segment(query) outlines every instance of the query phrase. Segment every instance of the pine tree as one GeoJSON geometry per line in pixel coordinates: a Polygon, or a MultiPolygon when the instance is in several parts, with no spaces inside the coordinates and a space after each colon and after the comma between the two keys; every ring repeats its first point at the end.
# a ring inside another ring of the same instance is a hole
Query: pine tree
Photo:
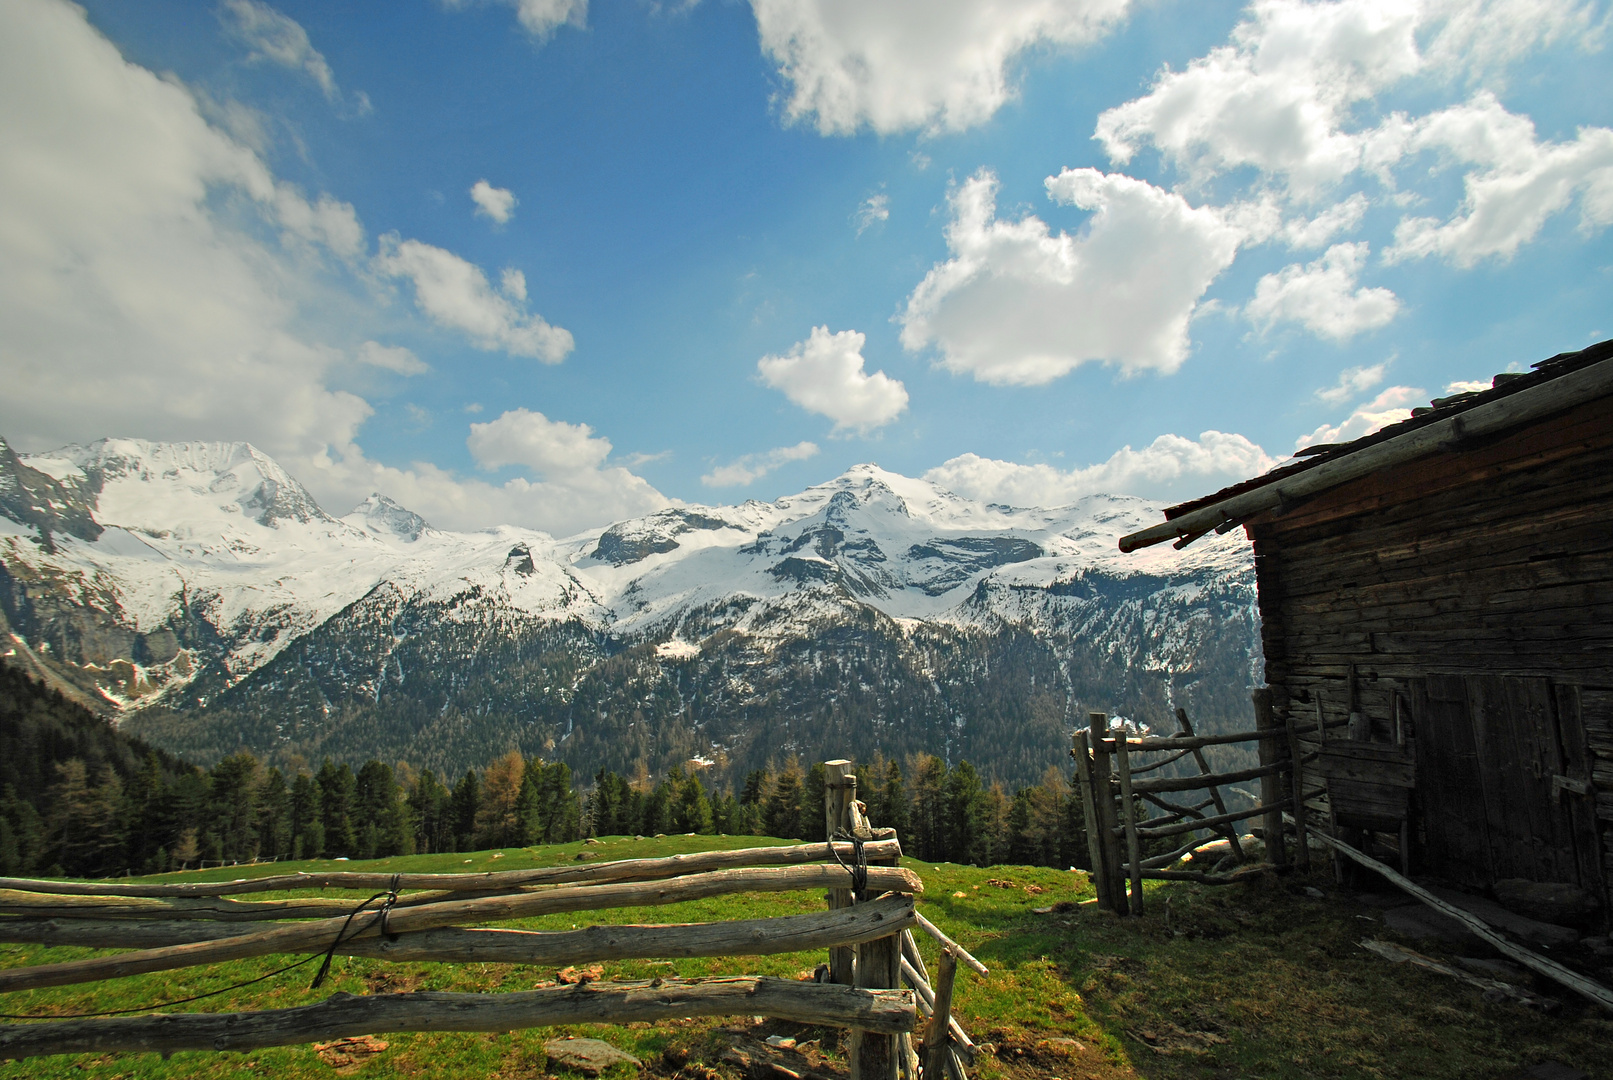
{"type": "Polygon", "coordinates": [[[216,841],[220,861],[251,861],[257,855],[259,840],[257,829],[259,784],[259,764],[251,754],[243,751],[220,761],[210,772],[210,794],[206,830],[216,841]]]}
{"type": "Polygon", "coordinates": [[[272,767],[265,772],[259,792],[257,829],[259,857],[277,858],[288,854],[290,829],[290,796],[282,774],[278,768],[272,767]]]}
{"type": "Polygon", "coordinates": [[[800,838],[803,832],[801,819],[802,777],[798,759],[792,756],[775,779],[765,805],[763,820],[766,835],[782,838],[800,838]]]}
{"type": "Polygon", "coordinates": [[[475,850],[476,821],[480,813],[480,783],[475,769],[468,769],[459,783],[454,787],[450,803],[449,816],[454,837],[453,850],[462,851],[475,850]]]}
{"type": "Polygon", "coordinates": [[[803,781],[800,799],[801,804],[799,834],[804,840],[827,840],[826,830],[826,772],[823,763],[814,763],[807,772],[803,781]]]}
{"type": "Polygon", "coordinates": [[[415,827],[415,850],[424,853],[437,853],[453,850],[453,839],[449,807],[451,795],[431,769],[424,769],[417,777],[408,794],[408,803],[415,827]]]}
{"type": "Polygon", "coordinates": [[[937,756],[925,754],[917,757],[909,767],[913,777],[912,816],[913,848],[916,857],[926,861],[943,861],[947,858],[946,819],[943,810],[943,784],[946,778],[946,766],[937,756]]]}
{"type": "Polygon", "coordinates": [[[714,831],[711,804],[697,774],[690,772],[677,787],[676,798],[671,814],[673,831],[683,833],[710,833],[714,831]]]}
{"type": "Polygon", "coordinates": [[[299,771],[291,785],[291,854],[294,859],[304,859],[317,857],[323,853],[325,835],[322,821],[320,792],[316,780],[306,772],[299,771]]]}
{"type": "Polygon", "coordinates": [[[909,841],[910,816],[901,770],[897,761],[892,759],[884,766],[881,785],[874,794],[869,806],[873,825],[896,828],[899,838],[909,841]]]}
{"type": "Polygon", "coordinates": [[[320,814],[324,832],[324,851],[327,857],[351,857],[357,852],[358,838],[353,815],[356,786],[356,778],[346,763],[336,766],[327,757],[315,779],[320,793],[320,814]]]}

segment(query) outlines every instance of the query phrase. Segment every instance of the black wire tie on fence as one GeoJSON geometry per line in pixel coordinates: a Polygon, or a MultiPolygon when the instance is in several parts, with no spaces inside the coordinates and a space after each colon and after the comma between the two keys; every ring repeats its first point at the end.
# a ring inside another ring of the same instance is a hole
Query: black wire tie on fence
{"type": "Polygon", "coordinates": [[[851,874],[852,882],[851,889],[857,899],[861,900],[866,890],[868,866],[863,846],[864,842],[860,837],[838,829],[828,844],[830,853],[841,868],[846,870],[851,874]],[[840,858],[834,844],[836,839],[851,842],[854,851],[853,865],[849,866],[840,858]]]}
{"type": "MultiPolygon", "coordinates": [[[[396,940],[396,935],[390,934],[387,929],[388,914],[398,899],[398,889],[401,879],[399,875],[393,874],[390,891],[373,895],[350,912],[324,955],[324,959],[318,972],[310,985],[310,989],[317,989],[325,979],[333,962],[336,950],[345,940],[350,940],[347,933],[355,917],[364,912],[368,906],[378,900],[383,900],[383,904],[364,929],[380,924],[382,931],[392,940],[396,940]]],[[[354,931],[354,936],[361,931],[354,931]]]]}
{"type": "MultiPolygon", "coordinates": [[[[352,940],[346,933],[352,920],[376,900],[385,898],[385,903],[377,913],[383,931],[393,941],[398,937],[386,931],[386,916],[397,900],[397,889],[402,879],[394,874],[392,891],[385,893],[377,893],[359,904],[348,915],[328,950],[323,953],[314,953],[260,976],[239,982],[217,990],[178,999],[132,1008],[73,1013],[27,1014],[0,1013],[0,1020],[47,1020],[93,1018],[145,1013],[223,995],[267,980],[308,964],[323,954],[324,962],[309,989],[318,988],[328,973],[336,950],[346,940],[352,940]]],[[[368,925],[376,925],[373,919],[368,925]]]]}

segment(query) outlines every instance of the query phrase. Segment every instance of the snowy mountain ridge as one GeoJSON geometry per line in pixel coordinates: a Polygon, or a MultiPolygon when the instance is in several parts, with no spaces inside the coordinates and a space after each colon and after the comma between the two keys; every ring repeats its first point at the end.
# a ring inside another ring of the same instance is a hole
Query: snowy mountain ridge
{"type": "MultiPolygon", "coordinates": [[[[378,492],[338,519],[275,462],[246,443],[167,443],[111,439],[20,457],[0,442],[0,596],[14,660],[70,683],[110,712],[207,710],[256,673],[263,684],[275,659],[363,616],[376,624],[360,634],[379,667],[319,691],[321,715],[332,715],[349,695],[380,701],[389,656],[409,633],[445,634],[457,622],[467,634],[515,637],[561,624],[598,642],[647,642],[667,663],[691,660],[718,634],[743,638],[762,653],[849,621],[883,618],[895,634],[921,627],[990,634],[1010,626],[1056,636],[1082,632],[1069,619],[1083,580],[1149,582],[1148,595],[1170,587],[1187,606],[1204,582],[1245,582],[1252,562],[1247,542],[1235,533],[1179,553],[1166,548],[1123,557],[1117,537],[1159,519],[1159,505],[1133,497],[1093,495],[1061,508],[1018,508],[975,502],[930,483],[866,465],[777,501],[723,506],[682,505],[566,538],[509,525],[471,533],[440,530],[378,492]],[[403,611],[428,611],[430,629],[402,631],[403,611]]],[[[1166,670],[1177,663],[1161,654],[1147,663],[1166,670]]]]}

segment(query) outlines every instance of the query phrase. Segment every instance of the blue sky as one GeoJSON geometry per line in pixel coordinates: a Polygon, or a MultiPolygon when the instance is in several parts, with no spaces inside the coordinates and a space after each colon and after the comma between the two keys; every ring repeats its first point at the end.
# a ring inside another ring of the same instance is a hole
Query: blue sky
{"type": "Polygon", "coordinates": [[[107,436],[249,440],[276,455],[336,513],[377,489],[449,528],[517,523],[565,533],[669,504],[778,497],[867,460],[989,500],[1052,506],[1097,490],[1186,498],[1265,469],[1306,443],[1354,437],[1459,384],[1613,336],[1613,119],[1606,5],[1582,0],[1271,1],[1250,6],[1194,0],[980,0],[973,2],[407,0],[386,4],[0,1],[0,375],[0,433],[29,451],[107,436]]]}

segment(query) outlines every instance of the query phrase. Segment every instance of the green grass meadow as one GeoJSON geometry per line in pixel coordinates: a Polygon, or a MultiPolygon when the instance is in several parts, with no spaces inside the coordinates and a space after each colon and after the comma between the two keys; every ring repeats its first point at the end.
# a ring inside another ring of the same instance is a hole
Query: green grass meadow
{"type": "MultiPolygon", "coordinates": [[[[978,868],[904,860],[926,881],[920,909],[992,969],[986,980],[960,968],[954,1011],[977,1042],[991,1045],[976,1070],[981,1078],[1310,1077],[1500,1078],[1547,1059],[1613,1079],[1613,1019],[1552,986],[1536,988],[1564,1001],[1552,1017],[1483,999],[1477,991],[1437,975],[1386,962],[1358,947],[1364,937],[1392,938],[1375,909],[1354,902],[1324,878],[1268,877],[1218,890],[1170,883],[1149,888],[1147,917],[1127,921],[1096,911],[1084,873],[1025,867],[978,868]],[[1304,883],[1323,889],[1325,900],[1306,896],[1304,883]]],[[[387,1049],[350,1060],[324,1059],[307,1045],[243,1053],[201,1052],[60,1057],[0,1065],[0,1079],[58,1077],[91,1080],[167,1080],[252,1075],[329,1080],[332,1076],[532,1078],[566,1074],[549,1068],[542,1043],[560,1034],[600,1037],[643,1058],[651,1075],[674,1075],[668,1060],[705,1062],[726,1077],[741,1075],[720,1059],[727,1029],[751,1024],[749,1018],[722,1018],[617,1027],[551,1028],[499,1034],[379,1034],[387,1049]]],[[[555,980],[554,967],[412,963],[338,957],[324,987],[308,989],[318,960],[253,986],[178,1008],[211,1012],[292,1007],[315,1002],[338,990],[357,994],[425,990],[492,992],[526,990],[555,980]]],[[[766,844],[753,837],[680,836],[382,860],[372,863],[316,861],[165,876],[202,881],[307,868],[450,872],[567,864],[585,849],[604,860],[766,844]]],[[[40,1015],[145,1007],[214,990],[272,971],[296,958],[274,957],[3,996],[6,1013],[40,1015]]],[[[740,895],[675,905],[542,917],[509,925],[562,931],[591,922],[693,922],[792,914],[823,909],[822,893],[740,895]]],[[[754,974],[806,977],[823,953],[619,963],[605,964],[603,979],[754,974]]],[[[87,949],[0,945],[4,967],[51,963],[94,954],[87,949]]],[[[920,946],[933,965],[934,944],[920,933],[920,946]]],[[[825,1051],[836,1043],[835,1032],[823,1032],[825,1051]]]]}

